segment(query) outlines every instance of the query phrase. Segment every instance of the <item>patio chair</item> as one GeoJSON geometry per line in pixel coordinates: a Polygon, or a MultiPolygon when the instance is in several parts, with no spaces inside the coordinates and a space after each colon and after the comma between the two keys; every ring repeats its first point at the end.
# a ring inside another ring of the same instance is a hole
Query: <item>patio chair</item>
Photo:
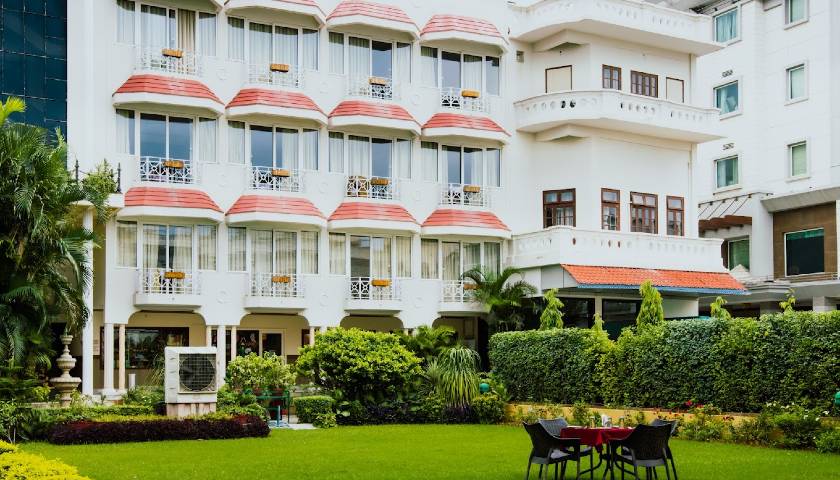
{"type": "MultiPolygon", "coordinates": [[[[651,423],[652,426],[656,426],[669,425],[671,429],[670,434],[672,438],[676,433],[679,421],[677,420],[668,421],[668,420],[655,419],[651,423]]],[[[677,472],[675,466],[673,455],[670,446],[666,446],[666,452],[667,458],[670,462],[674,477],[674,480],[678,480],[677,472]]]]}
{"type": "Polygon", "coordinates": [[[656,468],[660,466],[665,467],[666,478],[670,480],[670,473],[668,466],[666,450],[671,432],[671,425],[652,426],[648,425],[638,425],[628,437],[622,440],[614,440],[609,443],[610,476],[614,478],[613,468],[618,465],[623,480],[625,473],[632,473],[635,480],[641,480],[638,474],[638,468],[645,468],[647,478],[650,478],[651,474],[656,475],[656,468]],[[626,469],[625,465],[633,466],[633,470],[626,469]]]}
{"type": "Polygon", "coordinates": [[[576,480],[580,478],[580,439],[561,439],[553,436],[539,423],[530,424],[523,422],[523,426],[530,437],[532,444],[532,448],[529,458],[525,478],[526,480],[530,479],[530,471],[532,463],[540,465],[539,478],[543,480],[547,477],[549,465],[555,465],[555,480],[558,478],[558,466],[561,466],[561,475],[565,476],[566,463],[576,456],[577,472],[576,480]]]}
{"type": "MultiPolygon", "coordinates": [[[[562,429],[569,427],[568,422],[562,417],[558,417],[554,419],[539,419],[538,421],[548,433],[555,437],[560,438],[562,429]]],[[[594,456],[593,447],[581,444],[579,454],[575,454],[573,450],[567,449],[564,451],[573,455],[574,456],[568,460],[579,462],[582,457],[589,457],[590,465],[590,478],[593,478],[592,468],[594,464],[594,456]]]]}

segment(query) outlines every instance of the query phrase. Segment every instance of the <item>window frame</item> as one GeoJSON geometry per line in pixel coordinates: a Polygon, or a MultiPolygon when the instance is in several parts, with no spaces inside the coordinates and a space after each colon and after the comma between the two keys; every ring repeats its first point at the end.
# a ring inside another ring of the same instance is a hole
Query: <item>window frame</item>
{"type": "Polygon", "coordinates": [[[802,138],[788,143],[786,147],[787,171],[787,180],[797,180],[810,177],[810,146],[807,138],[802,138]],[[805,148],[805,171],[800,174],[793,174],[793,148],[804,144],[805,148]]]}
{"type": "Polygon", "coordinates": [[[192,268],[187,273],[218,271],[219,267],[219,257],[220,251],[219,244],[220,238],[219,229],[217,224],[197,222],[143,222],[137,221],[137,267],[117,267],[122,268],[145,270],[144,244],[145,240],[145,226],[162,226],[167,228],[165,251],[166,249],[166,267],[147,267],[150,268],[161,268],[167,270],[172,270],[169,254],[169,228],[174,227],[189,227],[191,230],[191,262],[192,268]],[[214,269],[199,269],[198,248],[199,250],[197,230],[198,226],[210,226],[216,229],[216,240],[215,244],[216,254],[216,260],[214,269]]]}
{"type": "Polygon", "coordinates": [[[785,67],[785,104],[788,105],[808,100],[809,96],[809,85],[808,62],[806,61],[795,63],[785,67]],[[804,82],[804,91],[802,96],[798,97],[791,97],[791,72],[801,68],[804,76],[803,80],[804,82]]]}
{"type": "Polygon", "coordinates": [[[633,94],[651,98],[660,98],[659,93],[660,93],[659,84],[659,75],[635,70],[631,70],[631,94],[633,94]],[[652,90],[655,90],[655,94],[651,95],[643,93],[644,89],[644,78],[655,80],[651,85],[652,90]],[[634,91],[634,90],[638,85],[641,90],[640,92],[634,91]],[[641,82],[635,82],[637,77],[641,82]]]}
{"type": "Polygon", "coordinates": [[[169,133],[170,123],[169,119],[172,117],[179,118],[188,118],[192,120],[191,133],[191,159],[178,159],[192,161],[196,166],[198,163],[215,164],[220,163],[219,157],[220,153],[219,144],[221,133],[221,125],[218,118],[214,118],[207,116],[166,112],[120,108],[114,108],[114,118],[116,118],[116,110],[122,110],[132,112],[134,116],[134,132],[131,133],[134,144],[134,154],[128,154],[124,153],[119,155],[127,155],[133,157],[141,158],[148,155],[143,155],[141,151],[141,134],[142,114],[164,116],[166,119],[166,147],[167,159],[171,159],[169,152],[170,135],[169,133]],[[208,161],[203,158],[203,153],[199,139],[199,124],[201,119],[208,119],[216,122],[216,143],[215,147],[216,155],[216,159],[208,161]]]}
{"type": "Polygon", "coordinates": [[[576,227],[577,216],[576,205],[577,196],[576,193],[576,188],[568,188],[566,189],[561,189],[543,190],[541,194],[542,196],[542,206],[543,228],[549,228],[559,226],[576,227]],[[561,223],[553,223],[549,225],[549,218],[553,222],[556,208],[569,208],[570,206],[572,210],[572,225],[561,223]],[[546,194],[557,194],[558,202],[546,202],[546,194]],[[572,192],[572,201],[562,201],[562,194],[572,192]]]}
{"type": "Polygon", "coordinates": [[[450,240],[435,238],[421,238],[421,241],[432,241],[436,243],[437,249],[437,276],[433,278],[422,277],[422,270],[420,273],[422,280],[434,280],[443,281],[443,268],[444,260],[443,243],[457,243],[459,246],[459,273],[458,277],[461,278],[466,271],[464,268],[464,244],[480,244],[480,265],[483,270],[487,266],[486,253],[486,244],[493,244],[499,246],[499,271],[502,271],[503,257],[502,242],[494,241],[484,241],[480,240],[476,241],[450,240]]]}
{"type": "MultiPolygon", "coordinates": [[[[366,138],[369,145],[372,145],[374,139],[383,140],[387,140],[391,142],[391,163],[390,167],[391,173],[390,180],[397,180],[402,179],[409,180],[413,179],[413,173],[415,160],[414,143],[414,139],[406,137],[379,136],[367,134],[359,134],[351,131],[337,130],[327,130],[329,139],[329,133],[341,133],[343,136],[342,147],[343,175],[348,176],[358,175],[350,172],[351,160],[349,156],[350,142],[350,136],[355,137],[366,138]],[[410,154],[409,163],[409,177],[402,177],[398,175],[398,170],[396,162],[396,146],[399,141],[408,141],[410,146],[409,150],[410,154]]],[[[367,160],[366,168],[367,172],[364,176],[368,178],[375,178],[372,174],[373,168],[373,150],[371,146],[369,149],[370,154],[367,160]]]]}
{"type": "Polygon", "coordinates": [[[621,195],[620,190],[602,187],[601,190],[601,229],[607,231],[621,231],[621,195]],[[604,212],[604,207],[614,207],[616,210],[616,228],[612,229],[606,228],[606,224],[604,212]],[[604,193],[616,193],[617,199],[615,202],[604,200],[604,193]]]}
{"type": "MultiPolygon", "coordinates": [[[[321,254],[320,247],[322,231],[309,229],[262,228],[258,227],[246,226],[248,227],[237,227],[245,230],[245,244],[246,248],[245,257],[245,270],[228,270],[232,273],[245,273],[249,275],[253,274],[253,255],[252,236],[254,231],[270,231],[272,234],[272,248],[271,252],[272,262],[272,270],[276,270],[274,246],[274,234],[278,232],[291,233],[295,233],[295,270],[294,275],[320,275],[320,265],[316,261],[316,267],[317,273],[303,273],[301,270],[301,244],[302,246],[301,234],[305,232],[316,233],[318,239],[317,244],[317,253],[319,260],[321,254]]],[[[288,272],[280,272],[272,271],[273,274],[288,274],[288,272]]]]}
{"type": "MultiPolygon", "coordinates": [[[[171,43],[172,39],[167,38],[167,47],[161,48],[172,48],[181,50],[197,55],[200,49],[199,20],[200,12],[214,16],[216,20],[216,28],[215,49],[216,53],[215,57],[219,57],[219,34],[222,29],[219,28],[219,15],[217,12],[198,9],[182,8],[151,2],[143,2],[134,0],[134,26],[133,45],[143,46],[142,29],[142,6],[147,6],[157,8],[163,8],[167,10],[167,17],[170,10],[175,11],[175,44],[171,43]],[[179,22],[179,10],[186,10],[191,11],[195,14],[194,29],[195,39],[195,51],[190,52],[177,45],[179,22]]],[[[116,38],[119,39],[119,34],[116,30],[118,25],[115,26],[116,38]]],[[[224,31],[226,32],[227,24],[225,24],[224,31]]],[[[167,30],[167,36],[171,33],[167,30]]],[[[117,40],[116,42],[125,45],[117,40]]]]}
{"type": "MultiPolygon", "coordinates": [[[[390,243],[390,257],[391,270],[388,279],[395,280],[409,279],[414,278],[414,273],[413,256],[416,255],[412,235],[361,233],[344,233],[345,237],[344,245],[345,247],[345,274],[331,274],[334,276],[353,278],[352,271],[352,251],[351,246],[353,237],[364,237],[369,239],[368,251],[369,271],[373,272],[373,264],[374,260],[372,252],[373,238],[380,238],[388,239],[390,243]],[[397,237],[405,237],[410,239],[409,264],[410,276],[406,277],[398,276],[398,260],[396,244],[397,237]]],[[[374,279],[372,273],[369,278],[374,279]]]]}
{"type": "Polygon", "coordinates": [[[602,89],[609,90],[622,91],[622,68],[620,67],[604,64],[602,64],[602,73],[601,77],[602,81],[602,89]],[[609,81],[611,86],[613,82],[612,74],[616,72],[618,73],[618,80],[617,78],[618,85],[617,87],[609,86],[605,86],[605,83],[609,81]],[[605,74],[608,70],[610,73],[609,79],[605,78],[605,74]]]}
{"type": "MultiPolygon", "coordinates": [[[[730,272],[733,268],[731,260],[732,244],[734,243],[747,242],[748,248],[748,263],[750,262],[751,250],[751,244],[749,235],[744,237],[741,237],[729,239],[725,239],[727,256],[726,261],[726,267],[730,272]]],[[[750,269],[750,264],[745,267],[748,272],[750,269]]]]}
{"type": "Polygon", "coordinates": [[[726,156],[717,158],[713,160],[713,178],[714,192],[716,193],[740,188],[742,179],[741,170],[740,153],[736,152],[726,156]],[[735,158],[736,164],[736,182],[730,185],[720,186],[718,184],[717,166],[719,162],[730,160],[735,158]]]}
{"type": "Polygon", "coordinates": [[[794,27],[804,23],[808,22],[810,17],[810,0],[800,0],[804,2],[804,13],[803,18],[796,20],[790,21],[790,12],[791,0],[783,0],[784,14],[784,28],[786,29],[794,27]]]}
{"type": "Polygon", "coordinates": [[[451,54],[459,54],[460,76],[460,84],[459,89],[466,89],[464,82],[463,68],[464,64],[464,56],[468,55],[481,58],[481,69],[482,73],[481,86],[479,90],[480,96],[486,96],[500,97],[502,94],[502,82],[503,78],[502,69],[502,55],[493,55],[483,54],[456,49],[445,49],[441,47],[432,47],[428,45],[422,45],[436,50],[437,75],[435,88],[442,90],[446,88],[452,88],[443,86],[443,67],[442,58],[444,51],[451,54]],[[499,92],[495,94],[489,93],[487,89],[487,64],[488,58],[498,59],[499,63],[499,77],[498,82],[499,92]]]}
{"type": "Polygon", "coordinates": [[[666,234],[672,236],[686,236],[686,216],[685,197],[667,195],[666,198],[666,234]],[[679,213],[680,217],[678,234],[671,231],[671,221],[670,217],[673,212],[676,219],[676,214],[679,213]],[[671,208],[671,200],[678,200],[682,203],[680,208],[671,208]]]}
{"type": "Polygon", "coordinates": [[[678,103],[685,104],[685,81],[682,79],[674,77],[666,76],[666,92],[665,99],[673,102],[674,101],[669,99],[669,81],[675,81],[680,82],[681,86],[681,99],[678,103]]]}
{"type": "Polygon", "coordinates": [[[142,223],[134,220],[115,220],[115,233],[114,238],[117,245],[117,260],[114,262],[117,269],[124,269],[137,270],[141,264],[141,259],[139,255],[141,251],[140,247],[142,223]],[[135,260],[134,265],[121,265],[119,251],[121,247],[120,243],[120,224],[129,225],[133,225],[135,237],[134,245],[135,253],[135,260]]]}
{"type": "Polygon", "coordinates": [[[717,93],[718,89],[730,86],[730,85],[735,84],[737,88],[738,104],[736,109],[730,112],[725,113],[719,113],[721,120],[736,116],[741,114],[743,110],[742,79],[740,76],[735,78],[727,78],[725,81],[715,84],[712,89],[712,105],[721,112],[721,108],[717,103],[718,97],[717,93]]]}
{"type": "Polygon", "coordinates": [[[545,68],[544,73],[544,92],[547,94],[561,92],[563,92],[563,90],[553,92],[549,92],[548,87],[549,84],[548,79],[548,75],[549,71],[554,70],[559,70],[563,69],[568,68],[570,73],[570,86],[569,91],[574,89],[574,66],[571,64],[565,65],[545,68]]]}
{"type": "Polygon", "coordinates": [[[787,232],[783,232],[784,263],[784,277],[796,277],[801,276],[816,275],[821,273],[825,273],[826,268],[825,247],[825,228],[821,226],[822,227],[809,228],[787,232]],[[823,272],[816,272],[801,274],[790,275],[788,272],[788,252],[787,239],[788,235],[813,231],[817,231],[819,230],[823,232],[823,250],[821,253],[823,257],[823,272]]]}
{"type": "Polygon", "coordinates": [[[438,176],[437,183],[443,186],[456,185],[476,185],[464,182],[464,174],[465,170],[464,151],[465,148],[477,149],[482,151],[482,182],[479,186],[483,188],[501,188],[502,184],[502,147],[485,147],[454,142],[450,143],[438,142],[429,142],[437,144],[438,176]],[[448,170],[448,160],[444,152],[445,147],[460,149],[460,175],[461,183],[444,182],[444,172],[448,170]],[[499,151],[499,185],[490,185],[487,180],[488,179],[489,165],[487,153],[490,149],[499,151]]]}
{"type": "Polygon", "coordinates": [[[714,13],[712,25],[713,33],[713,38],[715,42],[728,46],[738,42],[742,39],[742,17],[741,6],[739,3],[728,8],[714,13]],[[729,40],[721,41],[717,40],[716,31],[717,33],[717,18],[724,15],[731,13],[735,11],[737,26],[737,35],[729,40]]]}
{"type": "Polygon", "coordinates": [[[339,33],[343,35],[343,47],[344,65],[342,74],[332,73],[335,75],[350,76],[349,64],[350,60],[349,41],[351,37],[368,40],[368,45],[369,63],[370,67],[368,73],[369,78],[373,76],[373,42],[387,43],[391,43],[391,76],[389,79],[393,83],[397,83],[394,78],[397,46],[401,44],[405,44],[409,45],[410,56],[409,63],[409,80],[405,83],[412,83],[412,79],[414,66],[414,47],[412,42],[404,42],[388,39],[377,38],[367,35],[329,30],[327,30],[327,40],[329,49],[329,33],[339,33]]]}
{"type": "Polygon", "coordinates": [[[298,125],[290,126],[287,124],[273,124],[269,125],[257,124],[246,121],[239,121],[244,125],[245,141],[244,150],[246,167],[253,168],[251,151],[251,130],[252,126],[272,129],[272,168],[286,168],[277,166],[277,147],[276,140],[277,130],[293,130],[297,131],[298,139],[297,143],[298,153],[297,160],[298,164],[296,168],[288,168],[289,170],[298,172],[305,171],[316,172],[320,171],[321,161],[321,128],[306,128],[298,125]],[[304,146],[302,140],[304,131],[316,131],[318,136],[316,158],[316,165],[314,170],[302,167],[303,161],[302,155],[304,146]]]}
{"type": "Polygon", "coordinates": [[[658,194],[630,191],[630,231],[636,233],[659,234],[659,201],[658,194]],[[643,230],[636,229],[635,224],[636,217],[634,214],[636,209],[643,209],[653,212],[653,232],[647,232],[643,230]],[[634,203],[634,195],[642,195],[643,199],[642,204],[634,203]],[[654,199],[654,206],[647,205],[646,200],[652,196],[654,199]]]}
{"type": "MultiPolygon", "coordinates": [[[[289,64],[292,71],[303,71],[302,65],[303,53],[303,40],[304,30],[317,32],[318,38],[315,63],[317,67],[313,71],[319,71],[321,58],[321,29],[316,29],[308,28],[298,25],[269,22],[252,21],[248,18],[239,17],[234,15],[234,17],[244,20],[244,31],[245,35],[244,44],[245,55],[243,60],[233,60],[244,63],[247,66],[256,65],[251,61],[250,28],[251,23],[271,26],[271,51],[272,63],[275,53],[276,45],[274,39],[277,27],[293,29],[297,30],[297,55],[298,65],[289,64]]],[[[230,28],[226,22],[225,29],[230,28]]]]}

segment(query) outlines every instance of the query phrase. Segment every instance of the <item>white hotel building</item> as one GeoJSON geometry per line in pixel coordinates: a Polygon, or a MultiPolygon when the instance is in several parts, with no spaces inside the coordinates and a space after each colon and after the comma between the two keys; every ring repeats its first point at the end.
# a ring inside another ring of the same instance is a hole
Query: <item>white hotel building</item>
{"type": "Polygon", "coordinates": [[[598,312],[612,331],[636,318],[638,285],[648,277],[661,289],[668,318],[697,316],[700,296],[743,292],[720,261],[721,239],[699,237],[693,170],[700,142],[720,141],[719,114],[698,71],[698,58],[724,48],[714,40],[713,17],[632,0],[546,0],[539,2],[408,0],[379,4],[365,1],[305,0],[75,0],[69,11],[68,130],[72,161],[88,171],[104,159],[121,170],[120,192],[111,199],[116,215],[106,224],[94,224],[89,211],[84,219],[104,238],[94,255],[93,317],[74,349],[82,358],[83,392],[113,394],[126,389],[128,374],[146,375],[159,345],[219,345],[219,365],[242,352],[272,350],[291,360],[325,328],[340,326],[385,331],[410,330],[422,325],[452,325],[461,339],[482,348],[488,339],[481,306],[470,301],[471,287],[460,274],[476,265],[495,271],[510,265],[525,269],[525,278],[540,289],[560,288],[569,322],[586,326],[598,312]]]}

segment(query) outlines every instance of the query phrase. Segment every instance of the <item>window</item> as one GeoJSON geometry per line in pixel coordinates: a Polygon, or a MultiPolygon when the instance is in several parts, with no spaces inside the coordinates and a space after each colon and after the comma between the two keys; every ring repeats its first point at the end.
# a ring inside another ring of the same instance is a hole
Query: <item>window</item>
{"type": "MultiPolygon", "coordinates": [[[[444,166],[443,177],[443,183],[454,185],[500,186],[500,177],[501,167],[500,150],[492,148],[485,149],[474,147],[442,146],[444,166]]],[[[425,141],[430,163],[434,161],[430,150],[435,144],[425,141]]]]}
{"type": "Polygon", "coordinates": [[[824,256],[824,228],[819,228],[804,231],[784,233],[785,247],[785,276],[802,275],[816,273],[821,273],[825,271],[824,256]]]}
{"type": "Polygon", "coordinates": [[[198,144],[202,150],[201,160],[206,163],[215,163],[217,160],[216,151],[217,143],[216,139],[217,133],[217,119],[198,118],[198,144]]]}
{"type": "Polygon", "coordinates": [[[439,278],[438,273],[438,241],[431,239],[421,239],[421,278],[426,279],[435,279],[439,278]]]}
{"type": "Polygon", "coordinates": [[[721,115],[724,115],[737,112],[740,110],[739,99],[739,82],[737,81],[722,85],[714,88],[715,100],[715,105],[720,111],[721,115]]]}
{"type": "Polygon", "coordinates": [[[421,67],[420,77],[422,85],[436,87],[438,86],[438,49],[421,45],[421,67]]]}
{"type": "Polygon", "coordinates": [[[244,20],[239,18],[229,17],[227,18],[228,26],[228,59],[239,61],[244,61],[245,57],[245,33],[244,20]]]}
{"type": "Polygon", "coordinates": [[[790,166],[789,177],[797,177],[806,175],[808,171],[807,148],[807,144],[805,141],[788,145],[788,153],[790,166]]]}
{"type": "MultiPolygon", "coordinates": [[[[391,93],[383,89],[374,91],[370,95],[368,79],[374,77],[408,83],[410,79],[411,45],[406,43],[393,43],[350,36],[348,40],[347,53],[349,75],[371,96],[387,99],[391,99],[391,93]]],[[[337,45],[333,48],[337,49],[337,45]]]]}
{"type": "Polygon", "coordinates": [[[390,139],[363,137],[349,134],[347,144],[347,154],[349,165],[349,172],[352,176],[384,178],[410,178],[411,166],[411,141],[404,139],[390,139]]]}
{"type": "Polygon", "coordinates": [[[209,13],[199,12],[198,17],[197,40],[198,48],[197,50],[200,55],[209,56],[216,56],[216,15],[209,13]]]}
{"type": "MultiPolygon", "coordinates": [[[[467,53],[440,51],[440,81],[442,88],[454,91],[459,97],[461,89],[473,90],[493,95],[498,95],[500,86],[500,61],[499,57],[473,55],[467,53]]],[[[433,48],[421,47],[423,85],[437,85],[437,69],[436,61],[438,50],[433,48]],[[431,60],[433,55],[436,60],[431,60]]]]}
{"type": "Polygon", "coordinates": [[[380,279],[389,279],[393,276],[391,249],[392,243],[392,239],[388,237],[350,236],[350,276],[354,277],[380,279]]]}
{"type": "Polygon", "coordinates": [[[421,159],[422,177],[424,181],[434,182],[438,182],[438,143],[423,141],[421,144],[421,159]]]}
{"type": "Polygon", "coordinates": [[[177,225],[160,225],[144,224],[142,231],[143,242],[142,261],[144,269],[161,269],[179,271],[191,271],[193,267],[193,227],[177,225]]]}
{"type": "Polygon", "coordinates": [[[333,173],[344,173],[344,134],[340,132],[329,132],[329,171],[333,173]]]}
{"type": "Polygon", "coordinates": [[[126,154],[135,155],[135,111],[116,109],[116,140],[117,152],[126,154]]]}
{"type": "Polygon", "coordinates": [[[198,270],[216,270],[217,242],[217,234],[216,227],[211,225],[200,225],[196,227],[197,240],[198,270]]]}
{"type": "Polygon", "coordinates": [[[193,136],[193,119],[146,113],[140,115],[140,156],[167,159],[191,160],[192,156],[193,136]]]}
{"type": "Polygon", "coordinates": [[[137,268],[137,222],[131,222],[117,221],[117,234],[118,256],[118,266],[123,267],[128,267],[137,268]]]}
{"type": "Polygon", "coordinates": [[[396,266],[396,276],[400,278],[409,278],[412,276],[411,253],[411,237],[397,236],[399,237],[395,237],[395,254],[397,263],[396,266]]]}
{"type": "Polygon", "coordinates": [[[731,270],[739,266],[741,266],[748,271],[750,267],[750,243],[749,238],[744,238],[742,239],[729,240],[726,242],[727,254],[727,267],[731,270]]]}
{"type": "Polygon", "coordinates": [[[135,31],[135,2],[128,0],[117,0],[117,23],[116,27],[117,33],[117,41],[121,43],[133,44],[135,41],[134,29],[135,31]]]}
{"type": "Polygon", "coordinates": [[[299,234],[300,244],[300,263],[299,270],[301,274],[318,274],[318,232],[314,231],[304,231],[299,234]]]}
{"type": "Polygon", "coordinates": [[[726,43],[739,39],[739,8],[734,8],[721,14],[714,16],[715,42],[726,43]]]}
{"type": "MultiPolygon", "coordinates": [[[[129,369],[150,369],[155,368],[156,359],[162,358],[165,347],[174,346],[189,346],[189,328],[185,327],[179,328],[143,328],[127,327],[125,331],[125,367],[129,369]]],[[[115,351],[119,350],[118,343],[119,339],[115,337],[115,351]]],[[[102,332],[99,337],[104,339],[102,332]]]]}
{"type": "Polygon", "coordinates": [[[620,192],[617,190],[602,188],[601,193],[602,228],[604,230],[610,230],[615,231],[620,230],[620,192]]]}
{"type": "Polygon", "coordinates": [[[715,161],[716,173],[716,188],[720,189],[737,185],[739,184],[739,179],[738,156],[734,156],[721,159],[715,161]]]}
{"type": "Polygon", "coordinates": [[[252,167],[272,169],[273,168],[295,170],[299,169],[310,170],[317,170],[319,130],[295,129],[250,125],[249,129],[250,149],[250,161],[252,167]]]}
{"type": "Polygon", "coordinates": [[[785,0],[785,18],[786,24],[792,24],[802,22],[808,19],[808,0],[785,0]]]}
{"type": "Polygon", "coordinates": [[[245,164],[245,125],[243,122],[233,121],[228,121],[228,161],[232,164],[245,164]]]}
{"type": "Polygon", "coordinates": [[[499,95],[500,91],[500,57],[485,56],[485,78],[486,92],[491,95],[499,95]]]}
{"type": "Polygon", "coordinates": [[[631,232],[654,233],[658,233],[658,200],[657,196],[653,194],[639,193],[631,192],[631,232]]]}
{"type": "Polygon", "coordinates": [[[564,66],[545,69],[545,85],[546,93],[558,92],[563,91],[567,91],[572,89],[572,76],[573,70],[571,65],[567,66],[564,66]]]}
{"type": "Polygon", "coordinates": [[[302,68],[309,70],[318,70],[318,56],[319,34],[319,30],[302,29],[302,68]]]}
{"type": "Polygon", "coordinates": [[[296,232],[288,231],[250,230],[251,248],[251,272],[258,273],[294,274],[317,274],[318,254],[318,233],[310,231],[296,232]]]}
{"type": "Polygon", "coordinates": [[[330,55],[329,64],[329,72],[336,74],[344,74],[344,34],[333,32],[329,32],[328,39],[329,37],[329,51],[330,55]]]}
{"type": "Polygon", "coordinates": [[[641,95],[652,97],[658,97],[658,76],[654,74],[650,74],[636,71],[631,71],[631,93],[641,95]]]}
{"type": "Polygon", "coordinates": [[[571,226],[575,226],[575,189],[568,189],[564,190],[559,190],[543,191],[544,228],[558,225],[571,226]]]}
{"type": "Polygon", "coordinates": [[[621,68],[607,65],[602,65],[602,88],[607,89],[621,90],[621,68]]]}
{"type": "Polygon", "coordinates": [[[666,77],[666,96],[667,100],[677,103],[684,103],[685,100],[684,95],[684,84],[683,80],[669,77],[666,77]]]}
{"type": "Polygon", "coordinates": [[[246,242],[246,229],[238,227],[228,227],[228,270],[234,272],[242,272],[246,271],[246,255],[247,251],[246,242]]]}
{"type": "Polygon", "coordinates": [[[346,275],[346,235],[338,233],[329,233],[330,263],[330,275],[346,275]]]}
{"type": "MultiPolygon", "coordinates": [[[[462,280],[462,275],[468,271],[479,267],[488,272],[495,273],[499,272],[501,267],[500,258],[500,244],[492,242],[481,243],[459,242],[439,242],[442,261],[441,279],[445,281],[453,282],[462,280]]],[[[431,275],[431,270],[434,268],[431,263],[433,258],[437,261],[437,254],[432,251],[439,243],[435,240],[424,240],[426,247],[423,257],[424,265],[428,265],[428,274],[431,275]]],[[[434,278],[430,276],[425,278],[434,278]]]]}
{"type": "Polygon", "coordinates": [[[667,235],[684,236],[685,234],[684,228],[685,218],[685,212],[684,199],[681,197],[668,196],[666,199],[667,213],[667,235]]]}
{"type": "Polygon", "coordinates": [[[787,69],[786,73],[787,83],[787,100],[790,101],[804,99],[807,95],[807,83],[805,65],[801,64],[787,69]]]}
{"type": "Polygon", "coordinates": [[[317,69],[319,37],[318,31],[301,28],[248,22],[249,39],[248,44],[248,60],[250,64],[260,68],[254,67],[254,71],[262,71],[273,63],[290,65],[291,70],[306,69],[317,69]]]}
{"type": "Polygon", "coordinates": [[[411,179],[411,159],[412,141],[404,139],[396,139],[394,145],[394,155],[396,167],[396,174],[397,178],[407,179],[411,179]]]}
{"type": "Polygon", "coordinates": [[[142,4],[140,8],[140,44],[148,49],[151,53],[160,54],[154,51],[163,48],[179,49],[188,52],[194,52],[204,55],[216,55],[216,18],[215,14],[182,9],[168,8],[142,4]]]}

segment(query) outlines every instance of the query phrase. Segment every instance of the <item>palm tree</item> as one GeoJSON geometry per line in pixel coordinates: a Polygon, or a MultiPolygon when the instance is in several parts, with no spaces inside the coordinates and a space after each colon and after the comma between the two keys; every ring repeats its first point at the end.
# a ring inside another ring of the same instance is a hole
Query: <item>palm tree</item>
{"type": "Polygon", "coordinates": [[[103,201],[108,195],[88,185],[73,180],[66,168],[66,144],[58,131],[51,141],[46,130],[33,126],[11,122],[8,116],[25,111],[25,105],[19,98],[9,98],[0,107],[0,210],[3,214],[0,218],[0,360],[31,369],[49,366],[51,329],[49,324],[57,320],[66,323],[68,332],[75,333],[82,327],[88,315],[83,296],[84,289],[90,285],[92,276],[86,246],[94,240],[94,234],[80,226],[78,210],[73,205],[89,200],[103,220],[108,215],[103,201]]]}
{"type": "Polygon", "coordinates": [[[487,323],[493,330],[498,331],[520,329],[524,323],[525,300],[537,294],[537,289],[522,278],[522,270],[512,267],[508,267],[498,273],[477,268],[469,270],[463,274],[463,278],[469,280],[475,284],[473,295],[474,300],[485,305],[488,311],[487,323]],[[518,276],[518,280],[512,279],[518,276]]]}

